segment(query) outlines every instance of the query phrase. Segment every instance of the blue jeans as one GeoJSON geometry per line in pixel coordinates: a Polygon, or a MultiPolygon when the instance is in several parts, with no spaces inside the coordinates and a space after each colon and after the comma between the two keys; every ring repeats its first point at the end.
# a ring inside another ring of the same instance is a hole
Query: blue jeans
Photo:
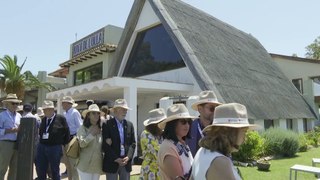
{"type": "Polygon", "coordinates": [[[50,165],[50,166],[52,174],[52,179],[55,180],[60,180],[60,170],[59,168],[60,162],[62,155],[62,145],[47,145],[39,143],[38,145],[37,152],[36,165],[36,169],[38,177],[39,180],[46,180],[46,175],[48,167],[49,163],[50,165]]]}

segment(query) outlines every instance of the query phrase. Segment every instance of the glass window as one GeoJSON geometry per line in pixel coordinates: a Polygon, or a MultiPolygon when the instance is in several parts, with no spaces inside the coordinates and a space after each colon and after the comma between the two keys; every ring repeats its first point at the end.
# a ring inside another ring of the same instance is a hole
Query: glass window
{"type": "Polygon", "coordinates": [[[308,132],[308,120],[304,118],[303,121],[303,128],[304,132],[308,132]]]}
{"type": "Polygon", "coordinates": [[[102,79],[102,62],[85,68],[77,71],[75,71],[74,78],[74,85],[78,85],[93,81],[102,79]]]}
{"type": "Polygon", "coordinates": [[[294,85],[302,95],[303,92],[303,88],[302,79],[293,79],[292,82],[294,85]]]}
{"type": "Polygon", "coordinates": [[[293,130],[293,120],[291,119],[286,119],[287,130],[288,129],[293,130]]]}
{"type": "Polygon", "coordinates": [[[162,25],[159,25],[154,27],[138,33],[126,65],[124,71],[123,76],[128,77],[136,77],[155,73],[185,67],[183,60],[171,39],[166,31],[162,25]]]}
{"type": "Polygon", "coordinates": [[[272,120],[264,120],[264,128],[267,129],[274,127],[274,121],[272,120]]]}

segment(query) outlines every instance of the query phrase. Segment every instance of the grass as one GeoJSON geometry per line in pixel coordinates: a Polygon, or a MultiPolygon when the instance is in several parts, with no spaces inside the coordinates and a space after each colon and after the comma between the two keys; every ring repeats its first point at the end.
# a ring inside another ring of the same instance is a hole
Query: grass
{"type": "MultiPolygon", "coordinates": [[[[245,180],[257,179],[262,180],[288,180],[290,175],[290,167],[294,165],[295,164],[307,165],[311,166],[312,164],[312,158],[319,158],[320,156],[320,149],[319,147],[317,148],[312,148],[310,149],[306,152],[297,153],[296,157],[290,158],[283,158],[275,159],[270,161],[271,163],[270,170],[266,172],[257,170],[257,167],[239,167],[240,170],[243,178],[245,180]]],[[[299,171],[297,174],[297,179],[309,180],[310,179],[316,179],[314,175],[312,174],[299,171]]],[[[292,173],[292,177],[294,177],[294,173],[292,173]]]]}

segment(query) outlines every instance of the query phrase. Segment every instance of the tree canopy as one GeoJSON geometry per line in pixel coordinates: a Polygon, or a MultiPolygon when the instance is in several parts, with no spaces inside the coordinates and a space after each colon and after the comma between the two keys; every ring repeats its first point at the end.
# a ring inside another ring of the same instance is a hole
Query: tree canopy
{"type": "Polygon", "coordinates": [[[320,36],[316,38],[313,43],[307,46],[306,49],[307,50],[306,57],[308,58],[320,60],[320,36]]]}
{"type": "Polygon", "coordinates": [[[24,99],[24,96],[25,90],[35,88],[45,88],[49,90],[50,91],[55,88],[51,85],[52,84],[40,82],[38,78],[33,75],[30,71],[26,71],[22,74],[22,69],[26,61],[26,58],[23,62],[21,66],[17,65],[18,59],[16,55],[15,54],[13,58],[8,55],[6,55],[2,58],[0,58],[0,63],[2,67],[0,70],[0,89],[4,91],[8,94],[9,93],[13,93],[17,94],[18,98],[23,99],[24,99]]]}

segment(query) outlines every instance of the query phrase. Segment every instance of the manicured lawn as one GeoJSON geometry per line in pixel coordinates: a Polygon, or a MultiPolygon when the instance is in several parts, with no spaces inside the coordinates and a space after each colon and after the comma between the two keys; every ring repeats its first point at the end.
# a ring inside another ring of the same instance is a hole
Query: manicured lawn
{"type": "MultiPolygon", "coordinates": [[[[287,180],[289,179],[290,171],[290,167],[294,165],[295,164],[307,165],[312,166],[312,158],[320,158],[320,149],[319,147],[317,148],[313,148],[308,150],[307,152],[297,153],[296,157],[290,158],[286,158],[276,159],[269,161],[271,162],[270,171],[266,172],[257,170],[257,167],[239,167],[241,173],[244,180],[253,180],[257,179],[262,180],[287,180]]],[[[312,174],[299,171],[297,174],[297,179],[306,180],[312,179],[316,179],[314,175],[312,174]]],[[[292,173],[292,177],[294,177],[294,173],[292,173]]]]}

